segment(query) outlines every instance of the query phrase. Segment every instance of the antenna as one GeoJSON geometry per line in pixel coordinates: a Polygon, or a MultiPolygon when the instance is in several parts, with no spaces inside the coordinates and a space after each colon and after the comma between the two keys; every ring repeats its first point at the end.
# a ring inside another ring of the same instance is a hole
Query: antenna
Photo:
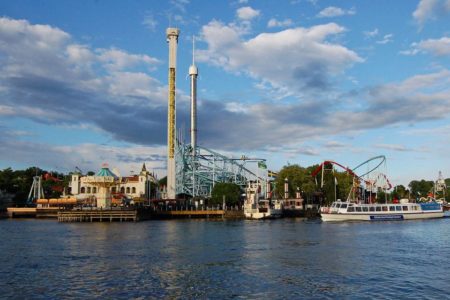
{"type": "Polygon", "coordinates": [[[195,65],[195,35],[193,35],[192,40],[193,47],[192,54],[192,65],[195,65]]]}

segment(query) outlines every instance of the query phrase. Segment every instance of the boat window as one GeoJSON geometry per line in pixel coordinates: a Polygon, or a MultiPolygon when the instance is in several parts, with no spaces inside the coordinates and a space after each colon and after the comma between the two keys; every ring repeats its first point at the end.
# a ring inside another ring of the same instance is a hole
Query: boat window
{"type": "Polygon", "coordinates": [[[361,207],[358,206],[356,207],[355,208],[357,212],[361,212],[361,207]]]}
{"type": "Polygon", "coordinates": [[[347,204],[342,204],[341,207],[343,209],[347,208],[347,204]]]}
{"type": "Polygon", "coordinates": [[[401,206],[396,206],[396,211],[401,211],[401,206]]]}
{"type": "Polygon", "coordinates": [[[362,209],[365,213],[366,212],[368,211],[368,207],[364,206],[366,207],[362,207],[362,209]]]}
{"type": "Polygon", "coordinates": [[[403,211],[408,211],[408,206],[403,206],[402,209],[403,207],[403,211]]]}
{"type": "Polygon", "coordinates": [[[351,206],[349,208],[348,206],[347,212],[354,212],[355,210],[355,208],[351,206]]]}
{"type": "Polygon", "coordinates": [[[369,211],[373,211],[371,212],[375,211],[375,207],[371,206],[370,208],[369,206],[369,211]]]}
{"type": "Polygon", "coordinates": [[[381,211],[381,207],[380,206],[376,206],[376,211],[381,211]]]}
{"type": "Polygon", "coordinates": [[[388,211],[388,210],[387,206],[383,206],[382,209],[384,211],[388,211]]]}
{"type": "Polygon", "coordinates": [[[395,206],[389,206],[389,211],[395,211],[395,206]]]}

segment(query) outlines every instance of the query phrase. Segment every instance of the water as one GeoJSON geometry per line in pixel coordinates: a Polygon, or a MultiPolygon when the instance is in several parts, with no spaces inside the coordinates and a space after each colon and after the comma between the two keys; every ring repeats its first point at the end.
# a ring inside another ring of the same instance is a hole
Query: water
{"type": "Polygon", "coordinates": [[[49,220],[0,220],[0,298],[35,299],[88,298],[101,298],[146,299],[150,298],[217,299],[303,299],[308,298],[399,299],[435,299],[448,297],[450,241],[450,218],[434,220],[394,222],[333,224],[297,219],[288,219],[268,221],[217,221],[195,220],[152,221],[136,223],[61,223],[49,220]]]}

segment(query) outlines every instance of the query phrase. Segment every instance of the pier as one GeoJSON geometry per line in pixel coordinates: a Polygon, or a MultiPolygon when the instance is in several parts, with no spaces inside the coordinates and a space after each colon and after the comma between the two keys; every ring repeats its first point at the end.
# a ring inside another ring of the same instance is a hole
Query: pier
{"type": "Polygon", "coordinates": [[[130,221],[135,222],[140,220],[140,217],[144,217],[142,214],[140,215],[137,209],[127,210],[123,209],[117,210],[106,210],[97,209],[93,210],[76,210],[58,211],[57,217],[59,222],[119,222],[130,221]]]}

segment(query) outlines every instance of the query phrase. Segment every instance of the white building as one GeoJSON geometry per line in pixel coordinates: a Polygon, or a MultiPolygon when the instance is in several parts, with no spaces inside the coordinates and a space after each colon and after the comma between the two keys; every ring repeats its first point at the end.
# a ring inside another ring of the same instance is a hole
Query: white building
{"type": "MultiPolygon", "coordinates": [[[[111,186],[109,191],[113,198],[117,198],[120,199],[124,197],[130,199],[139,199],[141,200],[159,198],[159,194],[157,188],[158,182],[154,175],[147,171],[144,163],[141,171],[138,175],[134,175],[126,177],[118,177],[106,168],[104,168],[98,173],[106,171],[110,173],[109,175],[115,177],[115,183],[111,186]]],[[[73,173],[70,184],[71,194],[75,196],[79,199],[85,199],[95,197],[97,197],[99,191],[97,186],[89,182],[88,176],[84,176],[78,173],[73,173]]]]}

